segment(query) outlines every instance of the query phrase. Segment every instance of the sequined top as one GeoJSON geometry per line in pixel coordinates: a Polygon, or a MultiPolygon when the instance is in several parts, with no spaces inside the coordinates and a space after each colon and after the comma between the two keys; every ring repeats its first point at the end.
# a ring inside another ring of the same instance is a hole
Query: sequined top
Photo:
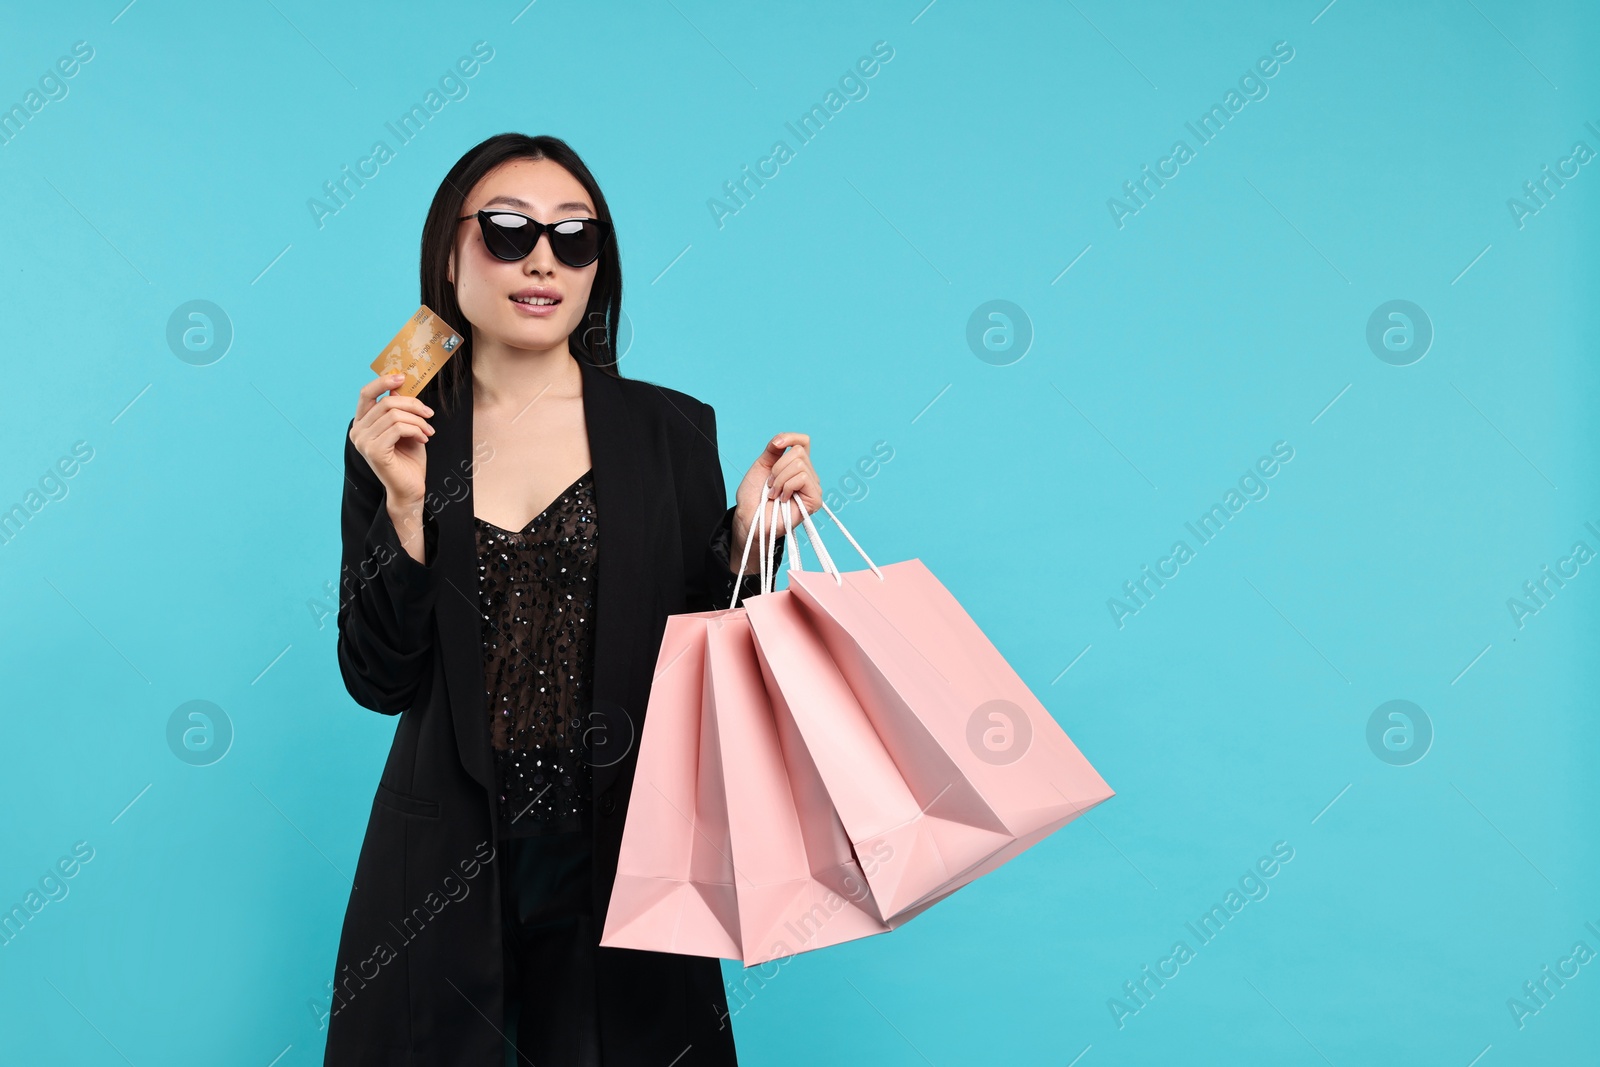
{"type": "Polygon", "coordinates": [[[597,531],[591,467],[520,531],[508,531],[475,516],[486,698],[497,784],[497,818],[502,838],[583,829],[591,799],[592,765],[585,757],[585,725],[591,706],[597,531]]]}

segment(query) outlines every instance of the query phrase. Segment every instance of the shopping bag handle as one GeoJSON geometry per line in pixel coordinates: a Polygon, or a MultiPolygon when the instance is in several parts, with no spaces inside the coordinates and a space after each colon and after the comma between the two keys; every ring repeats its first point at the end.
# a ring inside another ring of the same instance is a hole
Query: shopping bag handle
{"type": "MultiPolygon", "coordinates": [[[[728,609],[733,609],[737,604],[751,547],[765,507],[769,486],[765,481],[762,490],[762,499],[757,511],[756,521],[749,528],[738,568],[733,585],[733,596],[728,609]]],[[[766,574],[764,557],[761,578],[762,592],[765,592],[766,574]]]]}
{"type": "MultiPolygon", "coordinates": [[[[751,547],[759,533],[762,545],[758,559],[760,566],[759,588],[761,593],[774,591],[776,584],[776,556],[777,522],[776,513],[779,503],[775,496],[770,498],[773,510],[770,533],[767,528],[767,514],[766,505],[769,499],[770,482],[763,482],[761,502],[758,506],[756,518],[749,528],[742,553],[729,610],[737,606],[744,569],[747,565],[751,547]]],[[[795,570],[800,568],[792,551],[789,557],[789,570],[795,570]]],[[[788,514],[785,508],[785,526],[788,533],[788,514]]]]}
{"type": "MultiPolygon", "coordinates": [[[[799,508],[802,520],[809,540],[817,554],[823,571],[833,575],[837,584],[842,585],[842,577],[838,568],[822,541],[812,521],[811,516],[800,497],[796,495],[793,499],[799,508]]],[[[883,573],[865,552],[843,524],[823,500],[821,506],[879,579],[884,580],[883,573]]],[[[794,564],[794,556],[790,556],[791,569],[797,569],[794,564]]],[[[787,510],[784,517],[787,524],[787,510]]]]}
{"type": "MultiPolygon", "coordinates": [[[[766,506],[769,500],[770,483],[764,482],[755,520],[748,531],[737,574],[742,576],[753,544],[759,531],[762,543],[759,591],[764,594],[775,590],[777,576],[775,554],[777,535],[777,514],[781,502],[771,496],[772,512],[769,531],[766,506]]],[[[833,576],[838,586],[844,584],[841,573],[822,540],[802,499],[797,494],[791,501],[798,507],[808,539],[817,554],[821,571],[833,576]]],[[[787,502],[781,505],[788,554],[787,569],[792,572],[803,569],[799,556],[799,543],[795,536],[787,502]]],[[[878,578],[882,581],[885,576],[823,500],[821,506],[878,578]]],[[[737,605],[742,582],[736,577],[729,611],[737,605]]]]}

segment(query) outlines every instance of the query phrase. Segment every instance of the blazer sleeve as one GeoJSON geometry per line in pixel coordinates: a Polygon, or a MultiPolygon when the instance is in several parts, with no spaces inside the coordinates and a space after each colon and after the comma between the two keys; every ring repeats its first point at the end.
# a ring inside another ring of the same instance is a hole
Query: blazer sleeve
{"type": "MultiPolygon", "coordinates": [[[[341,529],[341,575],[337,630],[337,656],[342,678],[351,697],[364,708],[395,715],[410,707],[432,662],[435,589],[433,566],[415,561],[400,543],[398,532],[387,512],[386,492],[380,480],[346,434],[341,529]]],[[[432,519],[424,518],[424,559],[436,559],[436,530],[432,519]]]]}
{"type": "MultiPolygon", "coordinates": [[[[693,460],[687,481],[686,522],[691,534],[686,540],[686,612],[727,609],[734,594],[736,556],[743,551],[743,543],[732,545],[732,528],[735,506],[729,506],[717,441],[715,413],[712,405],[702,404],[693,445],[693,460]]],[[[760,594],[760,572],[742,577],[740,600],[760,594]]],[[[786,541],[781,527],[774,553],[774,568],[781,562],[786,541]]],[[[760,544],[751,544],[751,562],[755,561],[760,544]]]]}

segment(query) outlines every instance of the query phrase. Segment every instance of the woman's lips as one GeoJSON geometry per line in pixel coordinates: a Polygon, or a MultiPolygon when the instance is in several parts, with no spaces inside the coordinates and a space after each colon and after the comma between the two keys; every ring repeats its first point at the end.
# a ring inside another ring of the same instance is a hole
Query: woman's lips
{"type": "Polygon", "coordinates": [[[531,317],[549,317],[560,306],[560,302],[548,304],[530,304],[514,300],[510,300],[518,312],[531,317]]]}

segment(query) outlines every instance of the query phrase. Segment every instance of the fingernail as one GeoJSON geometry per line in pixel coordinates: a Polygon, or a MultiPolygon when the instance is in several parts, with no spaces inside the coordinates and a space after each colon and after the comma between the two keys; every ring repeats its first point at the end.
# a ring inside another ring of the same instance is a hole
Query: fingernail
{"type": "Polygon", "coordinates": [[[404,375],[400,374],[391,375],[389,379],[391,382],[398,383],[402,382],[404,379],[404,375]]]}

